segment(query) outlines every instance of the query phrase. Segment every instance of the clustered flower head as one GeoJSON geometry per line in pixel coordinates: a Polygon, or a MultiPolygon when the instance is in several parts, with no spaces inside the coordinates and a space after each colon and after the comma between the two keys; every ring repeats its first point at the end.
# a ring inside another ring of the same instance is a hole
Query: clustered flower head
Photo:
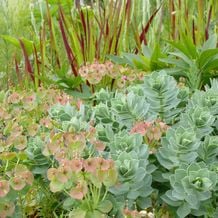
{"type": "Polygon", "coordinates": [[[59,132],[55,133],[54,131],[51,131],[48,143],[45,144],[43,152],[44,155],[47,156],[53,155],[56,159],[56,160],[60,160],[64,158],[71,158],[76,155],[75,154],[75,153],[80,154],[84,149],[86,145],[86,136],[84,132],[76,133],[68,132],[62,133],[64,132],[59,132]]]}
{"type": "Polygon", "coordinates": [[[18,191],[22,190],[26,185],[32,185],[34,178],[34,177],[31,171],[29,171],[27,167],[23,165],[19,164],[17,165],[16,165],[14,169],[6,172],[6,178],[0,178],[0,198],[2,198],[6,196],[10,191],[10,187],[15,190],[18,191]]]}
{"type": "Polygon", "coordinates": [[[169,127],[168,125],[167,125],[163,122],[159,120],[154,120],[156,121],[148,121],[146,122],[142,121],[135,124],[130,131],[131,134],[138,133],[145,137],[148,144],[150,144],[154,141],[159,141],[164,133],[166,132],[169,127]]]}
{"type": "Polygon", "coordinates": [[[137,79],[140,80],[142,77],[143,72],[136,72],[136,71],[129,68],[118,65],[113,64],[111,61],[107,61],[103,63],[98,62],[97,60],[93,63],[82,66],[79,70],[79,74],[91,84],[96,84],[100,83],[105,76],[107,76],[118,81],[116,81],[117,86],[121,88],[133,81],[137,79]]]}
{"type": "Polygon", "coordinates": [[[97,182],[103,184],[105,180],[110,179],[110,173],[115,170],[115,166],[113,160],[109,159],[105,159],[101,157],[92,157],[85,159],[81,157],[77,157],[79,158],[74,158],[70,160],[66,159],[59,160],[59,166],[56,168],[49,168],[47,172],[47,177],[50,182],[50,188],[52,192],[57,192],[66,189],[69,191],[69,195],[73,198],[78,200],[82,200],[88,192],[88,184],[97,182]]]}
{"type": "Polygon", "coordinates": [[[5,203],[0,203],[0,217],[3,218],[11,217],[14,213],[15,209],[15,206],[13,202],[3,202],[5,203]]]}
{"type": "Polygon", "coordinates": [[[28,157],[27,153],[29,140],[30,141],[36,137],[40,137],[44,141],[46,141],[50,131],[52,132],[54,128],[53,122],[48,116],[48,110],[52,105],[57,104],[66,105],[67,103],[72,101],[72,98],[60,90],[52,89],[45,89],[41,86],[38,92],[28,91],[23,91],[1,92],[0,102],[2,107],[0,109],[0,156],[2,169],[4,169],[0,174],[0,218],[12,217],[15,209],[16,200],[10,200],[10,192],[14,190],[16,194],[23,190],[27,186],[31,187],[34,180],[34,175],[24,164],[28,157]]]}

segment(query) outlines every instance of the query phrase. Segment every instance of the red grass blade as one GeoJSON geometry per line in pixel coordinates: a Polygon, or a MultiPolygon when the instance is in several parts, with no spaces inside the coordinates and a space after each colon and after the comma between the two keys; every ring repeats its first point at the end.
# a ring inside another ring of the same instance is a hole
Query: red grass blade
{"type": "Polygon", "coordinates": [[[143,28],[141,33],[140,36],[140,42],[141,44],[144,40],[144,44],[147,45],[146,34],[147,33],[152,22],[156,15],[160,9],[162,5],[162,3],[159,7],[159,8],[156,9],[150,17],[147,23],[144,28],[143,28]]]}
{"type": "Polygon", "coordinates": [[[64,18],[61,8],[59,10],[59,24],[63,40],[65,48],[67,53],[68,59],[70,63],[72,71],[76,77],[77,75],[78,77],[78,73],[76,69],[77,66],[75,66],[75,56],[74,56],[71,48],[68,42],[66,34],[64,28],[64,23],[63,25],[64,18]]]}
{"type": "Polygon", "coordinates": [[[25,62],[25,68],[26,72],[31,76],[29,77],[33,80],[31,81],[35,81],[34,74],[30,61],[28,57],[28,55],[24,44],[22,40],[20,38],[19,40],[20,44],[23,54],[25,62]]]}

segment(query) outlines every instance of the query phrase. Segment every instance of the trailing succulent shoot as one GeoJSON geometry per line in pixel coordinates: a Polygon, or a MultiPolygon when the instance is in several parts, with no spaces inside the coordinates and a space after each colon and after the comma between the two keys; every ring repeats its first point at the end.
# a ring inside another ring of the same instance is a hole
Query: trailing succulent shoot
{"type": "Polygon", "coordinates": [[[143,208],[149,204],[149,198],[152,191],[151,185],[152,179],[151,174],[155,169],[154,165],[149,164],[148,158],[149,154],[148,146],[143,143],[143,137],[139,134],[129,134],[128,130],[123,130],[117,133],[113,132],[108,124],[105,129],[103,126],[98,125],[97,130],[99,135],[99,139],[104,140],[107,146],[110,151],[110,155],[115,162],[115,165],[118,172],[118,184],[110,188],[110,192],[114,197],[116,202],[120,202],[123,208],[125,200],[129,200],[129,206],[132,207],[135,201],[139,208],[143,208]]]}
{"type": "Polygon", "coordinates": [[[116,120],[114,115],[111,111],[111,109],[107,104],[102,103],[98,104],[95,108],[95,117],[98,123],[106,124],[110,124],[114,122],[116,121],[114,120],[116,120]]]}
{"type": "Polygon", "coordinates": [[[150,105],[150,111],[155,112],[157,113],[160,119],[166,121],[170,121],[178,114],[179,110],[177,110],[177,106],[179,105],[180,101],[178,97],[179,91],[179,89],[175,80],[173,77],[166,75],[168,74],[164,71],[159,71],[161,72],[155,72],[150,75],[146,77],[145,77],[143,86],[144,94],[145,97],[147,101],[150,105]]]}
{"type": "Polygon", "coordinates": [[[212,115],[218,115],[218,90],[214,90],[211,88],[212,89],[208,89],[206,92],[200,91],[196,91],[193,95],[187,106],[187,108],[193,108],[197,105],[201,107],[206,108],[210,111],[212,115]]]}
{"type": "Polygon", "coordinates": [[[109,142],[108,146],[110,149],[111,155],[116,157],[117,156],[124,151],[129,152],[130,152],[133,150],[134,150],[138,151],[140,147],[143,143],[143,139],[141,135],[137,134],[133,134],[129,135],[127,131],[124,130],[115,135],[113,136],[115,137],[111,138],[110,143],[109,142]]]}
{"type": "Polygon", "coordinates": [[[142,121],[150,119],[151,120],[155,118],[155,114],[150,113],[149,110],[149,105],[144,98],[143,98],[132,92],[127,93],[129,94],[125,94],[121,93],[117,94],[112,98],[108,101],[104,103],[100,102],[95,108],[95,116],[98,123],[101,123],[105,125],[111,124],[116,126],[118,123],[120,128],[124,127],[130,129],[133,124],[138,121],[142,121]]]}
{"type": "Polygon", "coordinates": [[[217,174],[214,172],[209,170],[206,165],[202,162],[198,163],[193,163],[189,165],[183,165],[176,169],[174,174],[170,176],[170,181],[171,189],[164,194],[162,198],[166,203],[178,209],[176,212],[179,218],[183,218],[190,214],[197,216],[205,216],[208,214],[207,207],[207,202],[212,196],[213,191],[217,183],[217,174]]]}
{"type": "Polygon", "coordinates": [[[150,119],[150,120],[155,118],[155,115],[149,112],[150,103],[149,105],[146,100],[140,96],[139,96],[132,92],[127,93],[129,94],[117,94],[113,100],[111,102],[112,106],[111,110],[115,115],[118,122],[130,128],[133,124],[134,122],[147,120],[150,119]]]}
{"type": "Polygon", "coordinates": [[[186,128],[194,128],[195,131],[197,135],[197,137],[201,138],[211,133],[213,130],[212,126],[213,126],[215,119],[216,118],[212,115],[207,107],[204,108],[197,105],[194,107],[189,109],[181,116],[180,125],[185,127],[186,128]]]}
{"type": "Polygon", "coordinates": [[[118,171],[118,182],[120,183],[110,189],[110,192],[114,195],[117,201],[125,202],[125,200],[129,200],[129,206],[132,206],[135,201],[139,208],[144,208],[150,204],[148,198],[153,191],[151,186],[152,180],[151,173],[155,168],[149,167],[148,156],[148,147],[145,145],[139,145],[138,150],[133,150],[129,152],[124,151],[119,153],[115,159],[115,165],[118,171]]]}
{"type": "Polygon", "coordinates": [[[51,118],[55,120],[57,122],[57,126],[60,125],[59,129],[60,128],[63,129],[65,131],[70,131],[72,130],[77,131],[84,130],[88,128],[88,124],[87,121],[90,120],[91,116],[91,113],[88,108],[84,105],[80,105],[80,109],[78,110],[73,106],[69,105],[71,104],[64,105],[56,104],[58,105],[54,105],[49,111],[49,114],[51,118]]]}
{"type": "Polygon", "coordinates": [[[198,155],[197,151],[199,147],[201,142],[199,138],[197,137],[195,132],[193,128],[185,128],[181,126],[177,127],[179,128],[171,128],[167,131],[166,136],[162,138],[161,143],[162,146],[159,149],[157,154],[156,155],[158,160],[161,165],[168,169],[172,169],[181,165],[181,163],[191,163],[197,159],[198,155]]]}
{"type": "Polygon", "coordinates": [[[198,150],[198,152],[199,158],[209,165],[213,165],[213,164],[218,162],[218,136],[206,136],[204,141],[201,144],[198,150]]]}
{"type": "Polygon", "coordinates": [[[110,101],[113,97],[114,93],[109,91],[108,89],[100,89],[100,91],[95,93],[95,99],[97,104],[101,103],[99,102],[106,103],[110,102],[110,101]]]}
{"type": "Polygon", "coordinates": [[[182,218],[190,214],[197,216],[202,216],[207,215],[210,217],[214,217],[215,211],[212,199],[216,198],[214,193],[217,189],[217,170],[218,140],[215,132],[215,128],[217,120],[217,106],[218,98],[216,90],[218,90],[217,81],[213,80],[211,87],[205,87],[205,91],[196,91],[188,103],[184,113],[180,117],[180,121],[172,127],[166,132],[166,136],[162,138],[160,147],[156,156],[160,164],[165,168],[169,170],[169,173],[161,175],[166,179],[169,179],[170,183],[171,189],[164,194],[162,198],[164,202],[176,209],[177,209],[177,217],[182,218]],[[207,214],[213,214],[210,216],[207,214]]]}

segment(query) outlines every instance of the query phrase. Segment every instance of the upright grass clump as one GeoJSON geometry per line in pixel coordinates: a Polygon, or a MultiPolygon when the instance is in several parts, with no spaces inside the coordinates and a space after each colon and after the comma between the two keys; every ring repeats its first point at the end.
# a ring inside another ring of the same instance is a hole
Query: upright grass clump
{"type": "Polygon", "coordinates": [[[204,41],[208,39],[210,33],[212,34],[217,32],[216,22],[215,25],[212,23],[217,21],[217,2],[213,0],[207,1],[200,0],[196,2],[197,1],[189,1],[187,0],[183,1],[179,0],[173,1],[174,0],[169,0],[169,3],[166,3],[166,6],[169,10],[170,17],[166,23],[169,29],[168,30],[170,34],[169,39],[179,40],[182,34],[186,34],[188,38],[192,39],[192,40],[195,45],[201,45],[204,41]]]}
{"type": "MultiPolygon", "coordinates": [[[[95,60],[102,62],[106,60],[108,54],[114,54],[119,55],[123,50],[134,51],[140,51],[142,43],[147,44],[147,38],[146,36],[151,25],[160,8],[154,9],[149,17],[143,15],[147,22],[144,24],[139,18],[141,15],[135,18],[139,7],[134,7],[134,2],[130,0],[120,1],[97,1],[89,6],[83,6],[79,4],[75,5],[71,2],[66,1],[60,2],[46,0],[34,2],[30,4],[30,21],[32,25],[29,32],[32,34],[31,40],[27,39],[31,37],[20,37],[16,38],[9,33],[3,35],[2,37],[7,43],[11,43],[21,49],[14,61],[16,72],[21,84],[24,77],[24,73],[28,74],[29,81],[32,81],[36,89],[42,82],[46,84],[52,83],[61,84],[65,84],[65,88],[72,89],[76,88],[81,90],[79,86],[81,82],[87,82],[78,80],[79,75],[78,71],[81,66],[91,63],[95,60]],[[20,66],[21,61],[23,61],[23,65],[20,66]]],[[[138,5],[139,6],[145,3],[139,2],[138,5]]],[[[147,11],[151,10],[148,6],[147,11]]]]}

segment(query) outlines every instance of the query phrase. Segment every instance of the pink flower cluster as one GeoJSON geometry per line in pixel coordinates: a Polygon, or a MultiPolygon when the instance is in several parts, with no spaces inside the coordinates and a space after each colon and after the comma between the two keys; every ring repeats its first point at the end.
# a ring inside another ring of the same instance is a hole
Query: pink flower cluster
{"type": "Polygon", "coordinates": [[[117,86],[121,88],[125,86],[129,82],[133,81],[137,79],[139,80],[143,77],[144,73],[140,72],[135,72],[137,71],[120,65],[116,65],[114,64],[110,61],[106,61],[105,63],[101,63],[97,61],[93,62],[95,63],[85,65],[80,68],[79,70],[79,74],[91,84],[97,84],[101,82],[105,75],[113,79],[114,79],[118,80],[116,82],[117,86]]]}
{"type": "Polygon", "coordinates": [[[10,217],[14,214],[15,208],[15,206],[13,202],[3,202],[5,203],[1,204],[0,215],[1,218],[5,218],[10,217]]]}
{"type": "Polygon", "coordinates": [[[91,84],[98,84],[102,79],[105,75],[107,75],[113,78],[116,77],[117,72],[116,71],[115,66],[112,62],[108,61],[104,63],[100,63],[97,61],[94,62],[94,63],[83,66],[79,69],[79,74],[91,84]]]}
{"type": "Polygon", "coordinates": [[[11,179],[7,180],[2,178],[0,178],[0,197],[5,197],[8,193],[10,190],[10,185],[14,190],[18,191],[22,190],[26,185],[32,185],[34,178],[34,177],[31,171],[29,171],[27,167],[24,165],[19,164],[11,171],[6,172],[7,177],[11,179]]]}
{"type": "Polygon", "coordinates": [[[131,134],[138,133],[145,137],[148,144],[151,144],[156,141],[159,141],[164,133],[166,132],[169,127],[168,125],[167,125],[163,122],[159,120],[154,120],[156,121],[152,121],[144,122],[142,121],[135,124],[130,131],[131,134]]]}
{"type": "Polygon", "coordinates": [[[113,160],[109,159],[108,160],[101,157],[92,157],[87,159],[79,158],[75,158],[71,160],[63,159],[59,161],[59,168],[49,168],[47,174],[47,178],[51,181],[50,186],[51,191],[54,192],[60,191],[65,189],[69,190],[69,195],[73,198],[78,200],[82,200],[88,191],[88,185],[90,182],[95,184],[95,180],[101,183],[110,178],[110,173],[115,171],[115,168],[113,160]],[[69,185],[69,182],[72,182],[72,185],[69,185]]]}

